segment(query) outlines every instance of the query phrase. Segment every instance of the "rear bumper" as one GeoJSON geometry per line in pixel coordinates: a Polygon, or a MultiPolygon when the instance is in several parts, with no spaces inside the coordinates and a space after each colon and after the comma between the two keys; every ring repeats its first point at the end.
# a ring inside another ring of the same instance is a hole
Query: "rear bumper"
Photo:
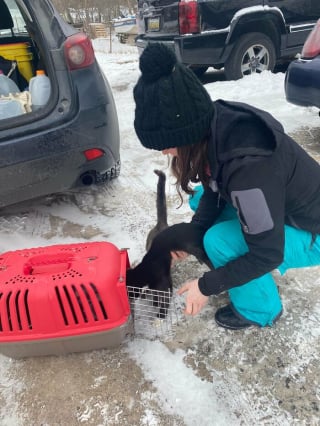
{"type": "Polygon", "coordinates": [[[52,193],[63,192],[82,183],[81,177],[87,173],[94,171],[102,175],[115,166],[120,160],[118,127],[113,122],[106,119],[108,112],[104,112],[104,122],[96,120],[97,126],[93,126],[89,116],[97,115],[97,111],[90,113],[80,114],[77,121],[71,126],[54,130],[50,132],[21,140],[16,140],[1,149],[2,160],[0,170],[0,203],[1,207],[52,193]],[[87,161],[83,151],[91,148],[99,148],[104,151],[104,155],[96,160],[87,161]]]}
{"type": "Polygon", "coordinates": [[[168,38],[146,34],[139,35],[136,39],[136,45],[140,55],[144,48],[150,43],[160,42],[165,44],[174,49],[179,61],[187,65],[210,66],[215,66],[223,64],[228,57],[232,49],[233,45],[231,44],[226,44],[227,36],[228,32],[220,32],[218,33],[209,32],[205,33],[182,36],[179,36],[168,38]]]}
{"type": "Polygon", "coordinates": [[[119,127],[115,110],[111,104],[81,111],[73,121],[53,129],[3,142],[0,146],[1,157],[0,164],[0,203],[1,207],[52,193],[62,192],[82,183],[80,177],[87,172],[95,171],[102,175],[119,163],[120,157],[119,127]],[[87,161],[83,151],[92,148],[99,148],[104,151],[104,155],[98,159],[87,161]]]}
{"type": "Polygon", "coordinates": [[[294,61],[290,64],[286,73],[285,84],[285,94],[288,102],[301,106],[314,106],[320,109],[320,58],[319,56],[311,60],[304,60],[300,59],[294,61]]]}
{"type": "Polygon", "coordinates": [[[137,47],[139,55],[141,55],[143,51],[147,46],[148,44],[157,43],[162,43],[166,45],[170,48],[174,50],[175,50],[175,43],[173,39],[168,40],[157,37],[148,38],[143,35],[138,35],[135,40],[135,43],[137,47]]]}

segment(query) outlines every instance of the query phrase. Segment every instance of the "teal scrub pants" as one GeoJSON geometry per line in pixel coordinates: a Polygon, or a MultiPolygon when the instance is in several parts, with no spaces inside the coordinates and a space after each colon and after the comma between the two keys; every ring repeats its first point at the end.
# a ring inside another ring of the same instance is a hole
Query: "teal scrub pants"
{"type": "MultiPolygon", "coordinates": [[[[281,301],[276,284],[271,273],[266,274],[247,283],[233,288],[228,291],[229,297],[232,305],[236,312],[246,319],[261,326],[271,326],[274,320],[278,317],[282,310],[282,306],[281,301]]],[[[240,223],[237,217],[236,211],[232,206],[227,205],[216,222],[206,233],[204,237],[204,248],[213,265],[217,268],[223,266],[232,260],[248,252],[248,247],[242,233],[240,223]]],[[[320,234],[311,245],[312,235],[308,232],[285,225],[285,236],[284,259],[282,264],[278,268],[281,274],[285,273],[287,269],[313,266],[320,265],[320,234]]],[[[197,193],[189,198],[190,207],[195,211],[203,192],[202,186],[195,188],[197,193]]]]}

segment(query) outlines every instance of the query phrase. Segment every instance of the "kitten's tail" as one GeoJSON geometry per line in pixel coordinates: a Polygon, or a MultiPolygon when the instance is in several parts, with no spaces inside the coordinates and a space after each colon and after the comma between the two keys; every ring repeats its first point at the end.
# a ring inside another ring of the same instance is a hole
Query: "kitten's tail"
{"type": "Polygon", "coordinates": [[[160,170],[154,170],[154,173],[158,175],[159,179],[158,178],[157,191],[157,198],[156,202],[157,208],[157,222],[158,226],[165,227],[169,226],[168,225],[167,220],[167,211],[166,196],[165,187],[166,181],[166,177],[165,173],[160,170]]]}

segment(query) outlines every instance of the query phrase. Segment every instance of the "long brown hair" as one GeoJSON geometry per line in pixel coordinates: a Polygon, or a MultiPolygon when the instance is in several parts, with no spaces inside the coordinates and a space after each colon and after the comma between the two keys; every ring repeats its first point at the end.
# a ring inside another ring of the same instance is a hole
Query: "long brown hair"
{"type": "Polygon", "coordinates": [[[208,138],[206,137],[203,141],[194,144],[177,147],[177,156],[172,157],[171,166],[172,173],[176,179],[176,186],[182,205],[183,199],[181,194],[181,190],[190,195],[195,194],[190,183],[196,183],[200,182],[205,186],[207,186],[209,181],[208,166],[208,138]]]}

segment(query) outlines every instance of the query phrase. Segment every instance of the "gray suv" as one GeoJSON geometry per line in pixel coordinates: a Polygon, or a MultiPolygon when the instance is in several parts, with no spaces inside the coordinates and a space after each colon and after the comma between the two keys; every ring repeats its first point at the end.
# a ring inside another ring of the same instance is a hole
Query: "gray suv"
{"type": "MultiPolygon", "coordinates": [[[[18,86],[18,93],[13,94],[15,102],[30,99],[31,81],[37,70],[42,70],[49,79],[51,87],[49,99],[39,108],[33,108],[32,101],[26,104],[21,114],[9,116],[0,120],[0,207],[52,193],[61,192],[75,187],[103,182],[119,175],[120,167],[119,127],[116,109],[111,89],[96,60],[91,42],[87,36],[65,22],[49,0],[0,0],[0,66],[6,70],[5,74],[18,86]]],[[[9,102],[8,96],[0,98],[0,103],[9,102]]]]}

